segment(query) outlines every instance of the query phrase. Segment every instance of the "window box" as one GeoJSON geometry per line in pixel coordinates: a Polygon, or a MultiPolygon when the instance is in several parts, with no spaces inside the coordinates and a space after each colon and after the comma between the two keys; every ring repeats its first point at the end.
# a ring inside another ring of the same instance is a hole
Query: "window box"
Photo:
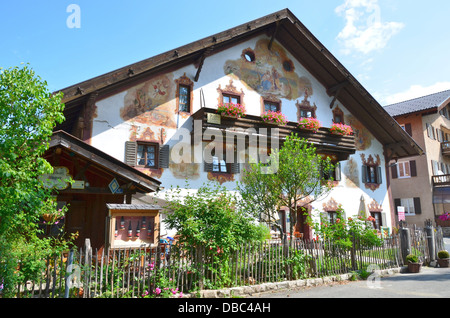
{"type": "Polygon", "coordinates": [[[229,102],[231,103],[223,103],[218,105],[217,113],[221,114],[222,116],[226,116],[236,118],[240,118],[245,116],[245,107],[242,105],[238,103],[233,103],[229,102]]]}
{"type": "Polygon", "coordinates": [[[332,134],[339,135],[347,136],[352,134],[353,132],[351,126],[340,123],[333,123],[331,127],[330,126],[330,131],[332,134]]]}
{"type": "Polygon", "coordinates": [[[308,118],[300,118],[298,124],[298,126],[300,129],[311,130],[315,132],[317,132],[321,126],[321,124],[319,120],[315,118],[310,117],[308,118]]]}
{"type": "Polygon", "coordinates": [[[278,112],[269,110],[264,112],[263,112],[261,116],[262,121],[269,124],[282,125],[286,125],[288,121],[285,115],[278,111],[276,111],[278,112]]]}

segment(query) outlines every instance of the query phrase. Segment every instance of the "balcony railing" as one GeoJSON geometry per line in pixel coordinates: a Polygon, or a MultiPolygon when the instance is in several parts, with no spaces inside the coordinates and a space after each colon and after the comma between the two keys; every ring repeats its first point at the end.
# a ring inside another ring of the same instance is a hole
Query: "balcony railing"
{"type": "Polygon", "coordinates": [[[446,156],[450,156],[450,141],[443,141],[445,142],[441,142],[441,148],[442,154],[446,156]]]}
{"type": "Polygon", "coordinates": [[[436,175],[432,176],[433,185],[437,185],[439,186],[446,185],[450,185],[450,174],[444,174],[442,175],[436,175]]]}
{"type": "Polygon", "coordinates": [[[202,108],[193,115],[193,120],[202,120],[202,133],[208,128],[220,129],[225,132],[227,130],[236,131],[240,130],[244,132],[243,138],[249,135],[247,133],[249,128],[255,131],[259,137],[263,137],[270,138],[271,128],[278,128],[280,141],[284,140],[290,133],[295,133],[301,138],[308,140],[308,142],[313,143],[319,153],[324,153],[335,154],[338,160],[346,160],[352,154],[356,153],[355,139],[355,135],[344,136],[332,134],[329,129],[322,127],[316,132],[299,129],[296,122],[289,122],[284,126],[280,126],[264,123],[260,116],[248,115],[242,118],[219,117],[215,109],[209,108],[202,108]],[[267,128],[263,131],[261,128],[267,128]]]}

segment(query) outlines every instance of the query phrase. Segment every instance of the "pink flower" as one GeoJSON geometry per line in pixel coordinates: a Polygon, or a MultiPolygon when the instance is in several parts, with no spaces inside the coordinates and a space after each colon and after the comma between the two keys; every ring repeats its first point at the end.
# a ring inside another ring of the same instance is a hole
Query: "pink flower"
{"type": "Polygon", "coordinates": [[[159,295],[160,294],[162,290],[160,288],[156,288],[155,291],[156,295],[159,295]]]}

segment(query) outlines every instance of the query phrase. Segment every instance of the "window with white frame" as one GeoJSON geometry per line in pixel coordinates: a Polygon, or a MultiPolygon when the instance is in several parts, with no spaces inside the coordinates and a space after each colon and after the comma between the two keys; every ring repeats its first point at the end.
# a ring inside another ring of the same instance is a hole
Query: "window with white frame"
{"type": "Polygon", "coordinates": [[[398,178],[410,178],[411,176],[410,166],[410,162],[408,161],[397,162],[397,168],[398,178]]]}
{"type": "Polygon", "coordinates": [[[402,198],[401,200],[400,198],[401,206],[403,206],[405,209],[405,215],[415,215],[415,211],[414,200],[413,198],[402,198]]]}

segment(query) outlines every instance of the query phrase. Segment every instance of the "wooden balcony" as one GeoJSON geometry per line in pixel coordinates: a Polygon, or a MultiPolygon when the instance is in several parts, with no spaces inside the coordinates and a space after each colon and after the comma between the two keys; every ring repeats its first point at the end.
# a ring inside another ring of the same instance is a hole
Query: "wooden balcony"
{"type": "Polygon", "coordinates": [[[450,187],[450,174],[444,174],[442,175],[436,175],[432,176],[433,187],[434,186],[444,186],[449,185],[450,187]]]}
{"type": "Polygon", "coordinates": [[[441,142],[441,147],[442,155],[446,156],[450,156],[450,141],[443,141],[445,142],[441,142]]]}
{"type": "Polygon", "coordinates": [[[278,128],[280,145],[286,137],[292,133],[296,134],[301,138],[308,140],[308,142],[313,143],[316,148],[318,153],[335,154],[339,161],[348,159],[349,155],[354,154],[356,150],[354,135],[346,136],[332,134],[329,129],[322,127],[316,132],[299,129],[296,122],[290,122],[284,126],[280,126],[264,123],[259,116],[247,115],[242,118],[238,118],[222,117],[218,115],[215,109],[209,108],[203,108],[192,115],[193,119],[202,121],[202,133],[208,128],[218,129],[224,132],[228,131],[240,133],[243,138],[250,136],[251,131],[255,131],[259,138],[266,138],[270,143],[272,128],[278,128]]]}

